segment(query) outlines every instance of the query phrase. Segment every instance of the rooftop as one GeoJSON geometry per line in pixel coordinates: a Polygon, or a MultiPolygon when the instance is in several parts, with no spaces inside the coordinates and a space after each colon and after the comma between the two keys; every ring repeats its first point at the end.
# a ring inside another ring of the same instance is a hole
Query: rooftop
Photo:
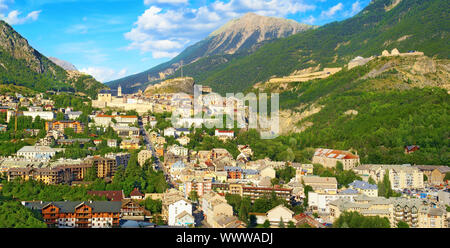
{"type": "Polygon", "coordinates": [[[355,155],[347,151],[337,150],[329,149],[319,148],[315,150],[314,156],[327,157],[327,158],[344,159],[359,159],[359,155],[355,155]]]}

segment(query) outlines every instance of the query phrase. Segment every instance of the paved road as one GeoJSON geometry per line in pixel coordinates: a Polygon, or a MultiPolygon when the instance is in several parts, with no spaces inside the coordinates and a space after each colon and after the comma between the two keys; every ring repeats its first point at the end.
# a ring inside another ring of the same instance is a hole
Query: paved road
{"type": "Polygon", "coordinates": [[[155,169],[163,171],[164,174],[167,182],[168,182],[170,188],[173,188],[173,184],[170,180],[169,174],[167,172],[165,167],[164,167],[156,153],[156,152],[151,142],[150,141],[150,137],[148,133],[145,129],[144,127],[141,119],[140,118],[138,122],[140,129],[140,133],[143,135],[144,141],[145,146],[146,144],[147,150],[152,151],[152,154],[155,159],[155,161],[154,163],[156,164],[155,169]]]}

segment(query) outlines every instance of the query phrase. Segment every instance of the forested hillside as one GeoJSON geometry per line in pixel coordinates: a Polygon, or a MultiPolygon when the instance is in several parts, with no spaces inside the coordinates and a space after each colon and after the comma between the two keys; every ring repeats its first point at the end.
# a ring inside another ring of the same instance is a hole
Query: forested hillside
{"type": "Polygon", "coordinates": [[[8,91],[8,88],[15,88],[14,86],[6,87],[7,85],[23,86],[32,90],[40,92],[51,90],[58,91],[79,92],[95,97],[99,89],[106,88],[106,86],[95,80],[92,76],[86,75],[80,75],[73,77],[69,76],[68,72],[51,61],[29,45],[27,40],[14,30],[10,25],[3,21],[0,21],[0,83],[5,86],[2,87],[3,91],[8,91]]]}
{"type": "MultiPolygon", "coordinates": [[[[256,151],[259,157],[269,156],[273,159],[287,159],[301,162],[310,159],[306,154],[315,148],[322,147],[347,150],[355,149],[360,156],[362,163],[410,164],[439,164],[450,165],[449,137],[450,133],[448,126],[450,122],[450,97],[448,93],[448,77],[438,79],[437,75],[448,75],[448,70],[444,65],[449,65],[449,60],[434,60],[437,70],[433,73],[421,74],[412,70],[409,72],[414,73],[415,81],[405,76],[401,70],[409,71],[408,68],[427,58],[419,56],[405,58],[395,57],[375,59],[367,64],[349,70],[345,69],[328,78],[301,83],[292,83],[289,89],[280,93],[280,106],[283,112],[291,112],[292,127],[291,131],[274,140],[268,140],[260,143],[255,140],[256,151]],[[320,111],[302,119],[297,117],[296,113],[303,113],[312,106],[319,107],[320,111]],[[410,154],[404,154],[404,147],[408,145],[420,145],[420,150],[410,154]],[[396,65],[374,77],[366,76],[383,67],[387,64],[396,65]],[[424,75],[432,79],[430,85],[424,75]]],[[[286,123],[288,119],[280,119],[280,125],[286,123]]]]}
{"type": "Polygon", "coordinates": [[[264,82],[273,76],[281,76],[288,75],[294,71],[318,65],[322,67],[335,67],[342,66],[352,59],[357,56],[369,57],[373,55],[380,55],[383,50],[391,50],[396,47],[402,52],[413,50],[423,51],[429,57],[450,58],[449,32],[450,30],[449,1],[441,0],[404,0],[390,10],[385,9],[392,4],[392,0],[374,0],[372,3],[355,16],[344,21],[330,23],[319,28],[294,35],[263,46],[253,54],[232,61],[225,66],[216,68],[212,71],[206,71],[204,75],[195,75],[196,83],[212,86],[214,90],[221,93],[242,91],[248,89],[257,82],[264,82]]]}

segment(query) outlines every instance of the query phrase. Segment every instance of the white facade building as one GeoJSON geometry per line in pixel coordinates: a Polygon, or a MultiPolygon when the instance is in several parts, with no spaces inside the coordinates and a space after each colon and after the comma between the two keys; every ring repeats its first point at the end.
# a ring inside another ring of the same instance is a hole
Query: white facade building
{"type": "Polygon", "coordinates": [[[17,156],[19,157],[23,157],[29,159],[49,159],[54,156],[55,156],[56,152],[62,151],[65,150],[61,148],[57,149],[52,148],[48,146],[25,146],[18,151],[17,152],[17,156]]]}
{"type": "Polygon", "coordinates": [[[330,213],[329,204],[331,202],[338,199],[344,199],[350,202],[354,202],[354,198],[359,195],[357,194],[352,193],[338,194],[324,194],[313,192],[308,192],[308,204],[313,210],[317,210],[319,213],[326,214],[330,213]]]}
{"type": "Polygon", "coordinates": [[[40,118],[45,120],[49,120],[49,121],[54,119],[54,113],[50,111],[23,111],[23,115],[26,116],[30,116],[34,119],[33,120],[38,116],[40,116],[40,118]]]}
{"type": "Polygon", "coordinates": [[[176,226],[181,224],[177,222],[177,218],[181,213],[185,212],[190,215],[192,216],[192,204],[186,200],[184,199],[179,199],[179,200],[172,203],[168,206],[168,225],[171,226],[176,226]]]}

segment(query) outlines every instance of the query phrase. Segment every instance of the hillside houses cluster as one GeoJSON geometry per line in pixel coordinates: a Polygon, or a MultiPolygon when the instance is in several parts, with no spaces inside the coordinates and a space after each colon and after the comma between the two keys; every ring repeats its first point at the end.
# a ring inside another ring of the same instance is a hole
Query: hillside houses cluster
{"type": "MultiPolygon", "coordinates": [[[[194,126],[204,124],[208,119],[200,121],[191,115],[196,114],[192,107],[196,103],[203,104],[202,110],[211,114],[221,113],[238,113],[243,108],[235,98],[201,97],[198,103],[190,96],[180,96],[171,94],[141,95],[124,95],[119,91],[101,91],[96,104],[102,108],[94,110],[89,114],[87,124],[80,120],[82,113],[71,108],[54,109],[51,102],[41,99],[18,97],[0,97],[3,106],[0,111],[6,113],[10,120],[19,114],[44,119],[46,135],[38,138],[36,144],[22,147],[12,156],[0,158],[0,170],[10,182],[17,178],[38,180],[51,185],[65,184],[75,186],[85,185],[89,169],[95,168],[96,176],[106,182],[112,182],[119,166],[126,168],[134,149],[137,155],[137,163],[141,166],[152,164],[154,169],[162,171],[170,187],[163,193],[148,193],[145,189],[135,188],[126,197],[122,190],[100,191],[89,191],[88,194],[104,200],[80,202],[23,202],[24,206],[40,212],[48,226],[64,228],[77,227],[118,227],[136,221],[144,226],[166,225],[172,227],[190,227],[235,228],[247,227],[247,223],[239,218],[226,196],[230,194],[246,198],[253,204],[263,197],[272,196],[285,201],[263,213],[247,213],[256,216],[256,225],[268,225],[273,228],[288,225],[324,228],[330,225],[344,212],[354,211],[366,216],[386,217],[393,228],[402,220],[412,227],[448,227],[448,213],[445,208],[450,202],[448,190],[433,191],[432,186],[446,187],[445,176],[449,171],[448,166],[362,164],[358,152],[317,147],[308,163],[297,163],[289,161],[273,161],[269,159],[255,159],[255,153],[249,144],[236,144],[238,153],[233,155],[226,148],[214,147],[208,150],[190,149],[193,129],[174,124],[187,123],[194,126]],[[55,159],[56,155],[64,152],[75,143],[92,151],[102,147],[114,148],[114,152],[74,159],[55,159]],[[346,185],[340,184],[339,178],[334,176],[318,176],[315,168],[319,164],[326,169],[340,169],[353,172],[361,178],[346,185]],[[190,117],[183,117],[171,125],[158,129],[157,113],[174,111],[190,117]],[[386,198],[380,195],[378,185],[385,177],[389,178],[392,189],[402,196],[386,198]],[[113,133],[115,138],[102,138],[94,134],[81,138],[77,137],[88,129],[113,133]],[[161,212],[153,213],[145,208],[149,198],[161,204],[161,212]],[[278,174],[287,167],[295,172],[292,178],[286,181],[278,174]],[[308,205],[301,214],[293,206],[308,205]],[[27,111],[16,111],[15,107],[22,106],[27,106],[27,111]],[[122,112],[131,109],[136,110],[139,115],[122,112]],[[56,119],[59,112],[64,113],[64,120],[56,119]],[[76,135],[69,135],[69,128],[76,135]]],[[[211,135],[222,141],[236,140],[237,132],[224,128],[217,128],[211,135]]],[[[40,130],[30,130],[36,137],[40,130]]],[[[239,117],[246,118],[245,114],[239,117]]]]}

